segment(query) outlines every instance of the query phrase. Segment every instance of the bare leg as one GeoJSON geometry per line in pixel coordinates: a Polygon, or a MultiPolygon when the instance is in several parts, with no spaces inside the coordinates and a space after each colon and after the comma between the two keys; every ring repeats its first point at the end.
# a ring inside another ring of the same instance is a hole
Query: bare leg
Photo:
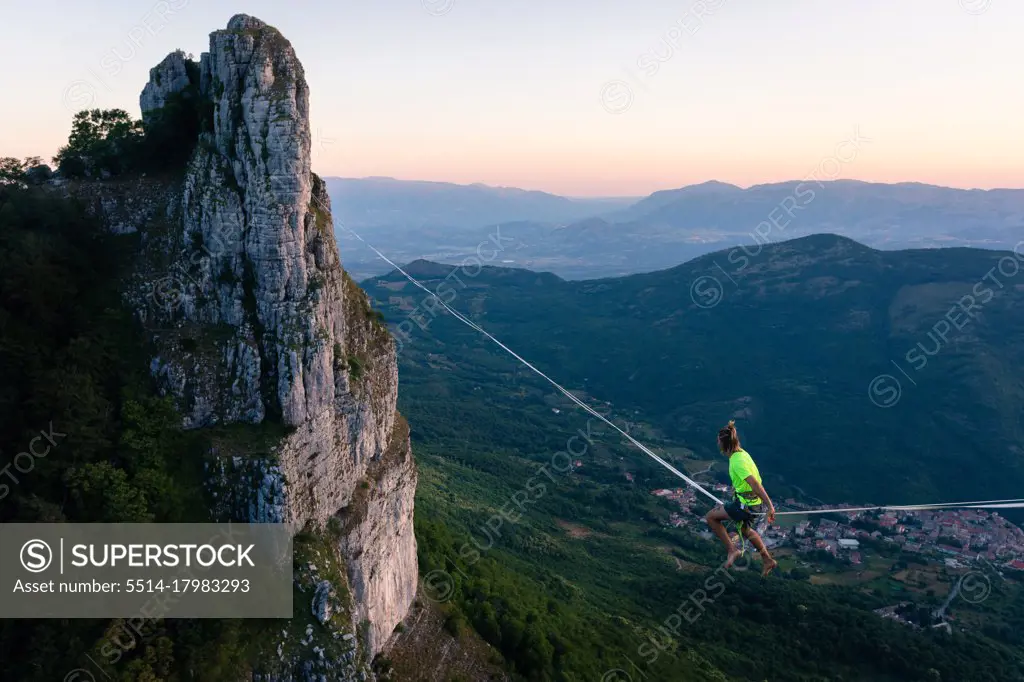
{"type": "Polygon", "coordinates": [[[725,527],[722,522],[729,518],[727,513],[722,506],[719,506],[709,512],[706,516],[706,520],[711,530],[720,540],[726,547],[728,554],[724,567],[729,568],[740,555],[740,551],[733,544],[725,527]]]}
{"type": "Polygon", "coordinates": [[[754,546],[758,551],[762,558],[762,576],[766,576],[778,565],[765,546],[763,541],[757,532],[745,525],[743,529],[744,535],[754,546]]]}

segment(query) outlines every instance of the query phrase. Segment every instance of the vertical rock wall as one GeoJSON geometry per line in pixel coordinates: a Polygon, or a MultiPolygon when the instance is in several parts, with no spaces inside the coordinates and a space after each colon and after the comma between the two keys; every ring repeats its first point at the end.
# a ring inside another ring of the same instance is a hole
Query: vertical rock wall
{"type": "MultiPolygon", "coordinates": [[[[189,428],[275,424],[281,428],[265,454],[217,453],[209,466],[218,517],[259,522],[282,522],[322,529],[336,516],[344,531],[338,544],[352,588],[354,618],[367,621],[367,646],[374,655],[408,611],[416,592],[417,566],[412,521],[416,477],[407,430],[396,411],[398,384],[395,344],[362,292],[341,269],[326,188],[310,169],[309,94],[302,67],[288,41],[275,29],[252,17],[238,14],[224,30],[215,31],[197,69],[176,52],[155,67],[140,99],[145,120],[175,94],[191,87],[212,106],[212,130],[203,133],[181,182],[162,194],[167,205],[149,210],[161,219],[139,230],[153,260],[163,256],[167,274],[155,281],[152,272],[141,276],[132,297],[159,350],[150,368],[176,400],[189,428]]],[[[105,196],[100,209],[112,216],[124,209],[105,196]]]]}

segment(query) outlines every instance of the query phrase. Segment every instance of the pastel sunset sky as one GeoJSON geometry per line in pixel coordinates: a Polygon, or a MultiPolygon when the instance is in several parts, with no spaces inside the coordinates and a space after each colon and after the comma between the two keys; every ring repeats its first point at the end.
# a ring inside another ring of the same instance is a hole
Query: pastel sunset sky
{"type": "Polygon", "coordinates": [[[207,49],[209,31],[224,27],[233,13],[247,12],[277,27],[293,44],[310,82],[314,169],[322,175],[390,177],[523,187],[576,196],[633,196],[715,179],[744,186],[800,178],[823,166],[829,176],[884,182],[915,181],[967,188],[1024,187],[1024,3],[1011,0],[679,0],[291,0],[83,0],[41,1],[6,5],[0,28],[5,67],[0,75],[4,104],[0,109],[0,156],[52,155],[66,139],[73,113],[83,107],[123,108],[138,116],[138,97],[152,67],[176,47],[198,55],[207,49]],[[828,163],[839,145],[857,135],[863,140],[851,161],[828,163]]]}

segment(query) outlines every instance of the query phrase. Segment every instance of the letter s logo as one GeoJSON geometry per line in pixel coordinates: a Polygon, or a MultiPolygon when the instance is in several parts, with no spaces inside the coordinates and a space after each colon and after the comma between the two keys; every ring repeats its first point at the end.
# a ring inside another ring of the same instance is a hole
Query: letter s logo
{"type": "Polygon", "coordinates": [[[52,551],[47,543],[41,540],[33,539],[25,543],[22,548],[20,554],[20,559],[23,566],[26,570],[32,573],[39,573],[46,570],[52,562],[52,551]]]}

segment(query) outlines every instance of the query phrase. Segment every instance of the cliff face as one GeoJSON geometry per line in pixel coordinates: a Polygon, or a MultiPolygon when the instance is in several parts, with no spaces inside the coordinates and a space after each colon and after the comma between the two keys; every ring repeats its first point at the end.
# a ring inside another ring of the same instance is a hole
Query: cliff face
{"type": "Polygon", "coordinates": [[[174,95],[200,96],[212,114],[212,126],[202,135],[181,181],[140,180],[140,192],[95,189],[94,203],[118,232],[139,231],[142,245],[141,267],[128,295],[151,333],[158,351],[150,367],[181,408],[186,426],[220,433],[207,466],[217,517],[256,522],[284,522],[326,534],[328,525],[341,529],[330,543],[345,571],[338,589],[352,592],[348,633],[360,628],[366,654],[377,654],[416,596],[417,564],[412,522],[416,475],[404,421],[396,414],[397,366],[394,342],[362,292],[341,269],[327,194],[322,182],[311,172],[307,83],[292,47],[275,28],[241,14],[210,36],[210,49],[197,66],[174,52],[153,70],[140,100],[146,121],[174,95]],[[248,429],[261,434],[260,448],[241,445],[224,435],[248,429]]]}

